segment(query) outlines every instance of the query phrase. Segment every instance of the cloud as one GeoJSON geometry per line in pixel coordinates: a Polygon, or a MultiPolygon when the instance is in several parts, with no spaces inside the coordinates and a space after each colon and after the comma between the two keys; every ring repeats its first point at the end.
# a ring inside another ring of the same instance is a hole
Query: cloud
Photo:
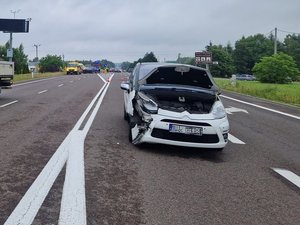
{"type": "MultiPolygon", "coordinates": [[[[29,34],[14,34],[14,47],[23,42],[26,54],[32,59],[35,55],[34,43],[40,43],[39,55],[44,56],[48,54],[65,55],[65,59],[101,59],[105,58],[115,62],[128,61],[133,61],[141,57],[147,52],[153,51],[161,60],[165,59],[169,60],[176,59],[179,52],[184,56],[193,56],[195,51],[203,50],[211,40],[214,44],[232,44],[241,37],[261,33],[266,34],[276,26],[284,30],[299,32],[298,20],[300,22],[300,15],[297,11],[300,7],[300,2],[296,0],[259,0],[248,1],[230,0],[215,1],[193,0],[138,0],[113,0],[109,1],[97,0],[49,0],[45,1],[33,0],[1,0],[1,18],[12,18],[11,10],[22,9],[16,14],[16,18],[32,18],[29,34]]],[[[0,44],[4,44],[9,38],[8,34],[0,33],[0,44]]]]}

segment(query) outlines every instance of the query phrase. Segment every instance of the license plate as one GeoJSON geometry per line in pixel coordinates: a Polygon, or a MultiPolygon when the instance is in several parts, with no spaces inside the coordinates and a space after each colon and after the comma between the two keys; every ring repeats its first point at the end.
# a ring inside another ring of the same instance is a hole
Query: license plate
{"type": "Polygon", "coordinates": [[[201,127],[184,126],[180,125],[173,124],[169,124],[169,132],[174,133],[179,133],[191,135],[197,135],[201,136],[203,132],[203,128],[201,127]]]}

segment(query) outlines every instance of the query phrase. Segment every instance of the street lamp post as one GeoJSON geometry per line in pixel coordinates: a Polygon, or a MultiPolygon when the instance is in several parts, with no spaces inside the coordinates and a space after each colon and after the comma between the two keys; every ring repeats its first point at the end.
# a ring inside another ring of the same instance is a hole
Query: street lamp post
{"type": "Polygon", "coordinates": [[[38,62],[38,47],[42,45],[39,44],[35,44],[33,45],[36,49],[36,58],[38,62]]]}

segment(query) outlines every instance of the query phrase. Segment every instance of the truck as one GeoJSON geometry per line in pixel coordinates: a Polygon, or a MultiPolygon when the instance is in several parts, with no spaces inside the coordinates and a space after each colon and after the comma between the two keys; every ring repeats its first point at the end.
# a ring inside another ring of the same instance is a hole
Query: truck
{"type": "Polygon", "coordinates": [[[0,94],[2,88],[7,88],[5,89],[11,88],[12,84],[13,84],[14,70],[14,62],[0,61],[0,94]]]}

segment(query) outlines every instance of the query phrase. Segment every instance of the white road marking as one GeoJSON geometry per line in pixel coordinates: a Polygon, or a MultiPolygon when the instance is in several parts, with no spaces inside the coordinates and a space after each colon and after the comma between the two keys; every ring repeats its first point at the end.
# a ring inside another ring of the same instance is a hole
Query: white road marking
{"type": "Polygon", "coordinates": [[[229,108],[225,108],[227,114],[231,114],[235,112],[243,112],[248,114],[248,111],[243,109],[238,108],[230,106],[229,108]]]}
{"type": "MultiPolygon", "coordinates": [[[[109,86],[106,82],[105,88],[98,101],[83,129],[84,130],[79,130],[81,124],[85,118],[85,116],[80,119],[74,128],[74,141],[71,143],[72,145],[69,152],[69,156],[67,164],[65,180],[63,191],[59,221],[59,225],[78,224],[86,225],[86,215],[85,192],[84,163],[84,141],[87,134],[98,111],[109,86]]],[[[89,106],[93,106],[95,101],[93,101],[89,106]]],[[[86,110],[87,114],[90,110],[86,110]]]]}
{"type": "Polygon", "coordinates": [[[39,92],[38,93],[38,94],[42,94],[43,93],[48,92],[48,90],[44,90],[39,92]]]}
{"type": "Polygon", "coordinates": [[[68,82],[72,83],[75,81],[72,80],[68,82]]]}
{"type": "Polygon", "coordinates": [[[48,162],[44,168],[30,187],[9,217],[4,225],[28,225],[32,223],[36,215],[53,184],[68,159],[64,186],[59,224],[75,224],[86,225],[86,213],[85,198],[83,148],[84,140],[99,108],[109,85],[108,83],[102,87],[80,118],[76,124],[48,162]],[[79,130],[80,126],[99,97],[99,100],[83,130],[79,130]]]}
{"type": "Polygon", "coordinates": [[[220,96],[237,102],[238,102],[249,105],[262,109],[276,113],[290,117],[300,120],[300,117],[298,116],[297,116],[290,114],[286,113],[276,110],[272,109],[262,106],[251,103],[244,101],[233,98],[226,96],[222,95],[220,96]]]}
{"type": "Polygon", "coordinates": [[[55,79],[58,77],[54,77],[52,78],[47,78],[39,80],[27,82],[18,84],[14,84],[13,87],[21,86],[31,84],[40,82],[50,80],[55,79]]]}
{"type": "Polygon", "coordinates": [[[229,133],[228,136],[228,140],[232,142],[232,143],[239,144],[246,144],[244,142],[235,137],[229,133]]]}
{"type": "Polygon", "coordinates": [[[10,102],[6,104],[0,106],[0,108],[4,108],[5,107],[13,104],[18,102],[18,100],[17,100],[10,102]]]}
{"type": "Polygon", "coordinates": [[[60,87],[64,86],[64,84],[60,84],[60,85],[57,86],[60,87]]]}
{"type": "Polygon", "coordinates": [[[288,170],[279,168],[272,168],[275,172],[279,174],[291,182],[295,185],[300,188],[300,177],[294,173],[288,170]]]}

